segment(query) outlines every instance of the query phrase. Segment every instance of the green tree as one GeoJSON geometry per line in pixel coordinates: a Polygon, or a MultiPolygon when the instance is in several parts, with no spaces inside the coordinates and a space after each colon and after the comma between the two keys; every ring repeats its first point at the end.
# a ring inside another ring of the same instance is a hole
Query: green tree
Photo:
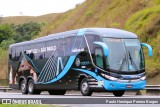
{"type": "Polygon", "coordinates": [[[4,40],[6,40],[15,36],[16,33],[12,26],[8,24],[2,24],[4,25],[0,25],[0,43],[4,40]]]}
{"type": "Polygon", "coordinates": [[[41,24],[34,22],[30,22],[28,23],[24,23],[26,24],[14,26],[16,32],[17,32],[16,36],[14,36],[14,40],[17,42],[27,41],[32,39],[32,37],[37,36],[41,30],[41,24]]]}
{"type": "Polygon", "coordinates": [[[7,40],[3,40],[0,45],[1,48],[5,50],[6,50],[10,47],[8,46],[12,44],[15,43],[15,40],[11,39],[7,40]]]}

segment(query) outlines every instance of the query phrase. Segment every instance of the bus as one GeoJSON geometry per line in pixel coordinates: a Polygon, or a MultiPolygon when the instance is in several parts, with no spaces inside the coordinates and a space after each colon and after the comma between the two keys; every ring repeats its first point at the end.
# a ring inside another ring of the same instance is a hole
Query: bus
{"type": "Polygon", "coordinates": [[[123,30],[112,28],[83,28],[81,29],[73,30],[50,35],[42,37],[29,41],[19,43],[11,44],[9,47],[9,62],[8,66],[9,78],[9,87],[12,88],[21,90],[22,94],[39,94],[43,91],[47,91],[51,95],[64,95],[67,90],[80,90],[83,96],[91,96],[93,92],[112,92],[114,96],[122,96],[126,90],[141,90],[145,88],[146,84],[145,61],[142,46],[147,47],[149,56],[152,56],[152,50],[151,46],[145,43],[140,43],[140,42],[136,34],[123,30]]]}

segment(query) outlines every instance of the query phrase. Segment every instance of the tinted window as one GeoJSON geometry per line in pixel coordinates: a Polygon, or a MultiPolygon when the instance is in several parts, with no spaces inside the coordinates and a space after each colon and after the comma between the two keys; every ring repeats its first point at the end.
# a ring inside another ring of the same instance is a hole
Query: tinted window
{"type": "Polygon", "coordinates": [[[44,42],[41,42],[37,43],[23,46],[25,47],[25,49],[24,53],[29,57],[32,59],[41,59],[45,58],[45,54],[46,50],[45,43],[44,42]]]}
{"type": "Polygon", "coordinates": [[[95,40],[96,35],[86,35],[86,36],[88,43],[91,53],[95,52],[94,51],[94,47],[93,43],[95,40]]]}
{"type": "Polygon", "coordinates": [[[103,61],[103,56],[102,49],[100,48],[96,48],[95,50],[96,64],[98,66],[101,68],[104,68],[103,61]]]}
{"type": "Polygon", "coordinates": [[[62,38],[58,40],[58,56],[64,56],[65,52],[64,54],[64,38],[63,40],[62,38]]]}
{"type": "Polygon", "coordinates": [[[21,54],[23,50],[23,46],[18,46],[16,47],[12,47],[9,51],[9,58],[14,61],[19,61],[21,54]]]}
{"type": "Polygon", "coordinates": [[[45,57],[48,58],[53,54],[55,54],[55,52],[57,49],[57,42],[58,44],[57,40],[50,40],[52,41],[47,41],[46,44],[47,52],[45,53],[45,57]]]}
{"type": "Polygon", "coordinates": [[[64,45],[64,49],[65,53],[64,51],[65,55],[65,56],[69,56],[70,55],[71,45],[70,47],[71,42],[71,38],[67,37],[69,38],[65,38],[64,45]]]}
{"type": "Polygon", "coordinates": [[[23,51],[23,46],[20,46],[16,47],[16,60],[18,61],[19,60],[21,55],[23,51]]]}
{"type": "Polygon", "coordinates": [[[81,36],[75,36],[73,39],[73,44],[71,46],[71,51],[73,55],[74,53],[74,55],[83,51],[84,51],[84,44],[85,42],[83,37],[81,36]]]}
{"type": "Polygon", "coordinates": [[[13,48],[9,48],[9,59],[12,60],[12,52],[13,48]]]}

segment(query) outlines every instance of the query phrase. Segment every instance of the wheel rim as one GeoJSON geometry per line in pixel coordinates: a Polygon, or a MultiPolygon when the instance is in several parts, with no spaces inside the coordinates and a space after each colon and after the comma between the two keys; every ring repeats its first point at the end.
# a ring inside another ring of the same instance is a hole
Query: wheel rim
{"type": "Polygon", "coordinates": [[[25,82],[22,82],[21,87],[22,92],[24,92],[26,88],[26,86],[25,82]]]}
{"type": "Polygon", "coordinates": [[[33,85],[34,84],[30,83],[28,88],[29,92],[32,92],[33,88],[33,85]]]}
{"type": "Polygon", "coordinates": [[[88,86],[87,82],[84,82],[82,85],[82,91],[83,93],[87,93],[88,89],[88,86]]]}

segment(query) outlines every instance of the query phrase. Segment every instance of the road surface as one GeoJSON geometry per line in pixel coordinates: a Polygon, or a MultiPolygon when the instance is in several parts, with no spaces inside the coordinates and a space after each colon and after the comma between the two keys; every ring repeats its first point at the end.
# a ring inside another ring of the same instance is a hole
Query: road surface
{"type": "Polygon", "coordinates": [[[5,99],[26,100],[36,100],[46,100],[43,102],[48,103],[49,101],[49,104],[57,104],[60,106],[67,107],[65,106],[76,107],[98,107],[106,107],[108,103],[109,107],[139,107],[137,106],[144,107],[160,107],[160,99],[160,95],[156,94],[157,95],[135,95],[135,92],[131,92],[125,93],[125,95],[121,97],[115,97],[110,93],[93,93],[93,95],[91,96],[83,96],[79,93],[81,92],[74,92],[70,91],[68,92],[64,95],[50,95],[46,92],[43,92],[39,95],[28,95],[30,94],[24,95],[19,92],[21,91],[10,91],[6,92],[0,92],[0,100],[5,99]],[[141,100],[147,101],[146,100],[151,101],[153,102],[147,102],[147,105],[146,102],[141,102],[141,100]],[[60,104],[62,103],[64,99],[64,102],[67,102],[67,104],[65,103],[60,104]],[[117,102],[115,103],[114,101],[118,101],[118,104],[117,102]],[[130,102],[131,100],[132,104],[130,104],[129,100],[130,102]],[[136,101],[136,105],[135,102],[133,101],[136,101]],[[79,103],[79,104],[77,103],[78,101],[79,103]],[[102,105],[101,103],[102,101],[102,105]],[[159,104],[157,104],[158,102],[159,104]],[[69,101],[69,104],[68,102],[69,101]],[[126,101],[128,102],[125,102],[126,101]],[[134,105],[133,103],[134,102],[134,105]]]}

